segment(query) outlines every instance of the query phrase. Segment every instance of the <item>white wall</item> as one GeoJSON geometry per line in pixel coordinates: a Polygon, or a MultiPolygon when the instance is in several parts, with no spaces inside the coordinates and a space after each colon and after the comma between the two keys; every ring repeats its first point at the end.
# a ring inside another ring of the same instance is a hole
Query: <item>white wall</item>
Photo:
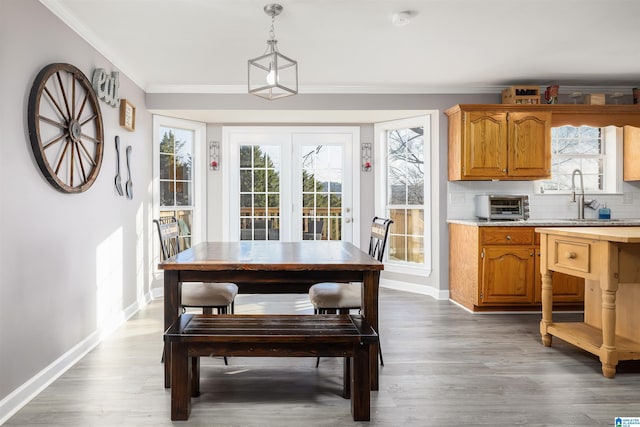
{"type": "Polygon", "coordinates": [[[95,67],[114,71],[113,65],[35,0],[0,0],[0,9],[0,159],[1,206],[0,285],[0,423],[27,398],[68,366],[73,360],[99,341],[100,335],[135,311],[149,292],[149,265],[152,149],[151,144],[151,118],[145,107],[144,92],[120,73],[120,96],[129,99],[137,108],[136,132],[129,132],[120,127],[118,110],[101,102],[105,145],[101,170],[94,184],[88,191],[78,194],[64,194],[54,189],[43,177],[34,160],[27,131],[27,101],[35,75],[47,64],[58,62],[74,64],[90,78],[95,67]],[[133,145],[132,163],[134,199],[117,196],[114,189],[115,163],[114,135],[120,135],[123,144],[122,161],[126,145],[133,145]]]}

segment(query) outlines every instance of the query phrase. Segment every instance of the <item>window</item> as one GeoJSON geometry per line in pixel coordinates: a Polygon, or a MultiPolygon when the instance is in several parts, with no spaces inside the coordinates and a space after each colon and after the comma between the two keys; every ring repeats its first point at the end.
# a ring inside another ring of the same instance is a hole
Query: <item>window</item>
{"type": "Polygon", "coordinates": [[[571,191],[573,170],[578,169],[582,172],[585,192],[594,193],[608,193],[616,191],[618,179],[617,170],[618,136],[618,129],[614,127],[566,126],[552,128],[552,179],[539,181],[538,190],[543,193],[561,193],[571,191]]]}
{"type": "Polygon", "coordinates": [[[408,272],[415,269],[424,272],[431,267],[431,259],[429,239],[430,227],[430,149],[431,133],[430,116],[418,118],[382,123],[375,126],[377,152],[380,159],[381,168],[376,171],[376,197],[380,196],[376,203],[378,214],[391,218],[394,222],[390,229],[386,258],[391,271],[395,271],[408,272]]]}
{"type": "Polygon", "coordinates": [[[160,217],[169,216],[177,218],[180,228],[180,245],[182,249],[191,248],[191,238],[193,197],[192,191],[193,185],[193,151],[194,131],[160,126],[160,151],[159,155],[160,173],[160,217]]]}
{"type": "Polygon", "coordinates": [[[201,214],[196,210],[198,203],[197,182],[204,182],[196,176],[198,172],[197,162],[199,146],[203,146],[204,126],[198,123],[158,116],[154,116],[154,150],[155,158],[154,201],[156,217],[172,216],[178,220],[180,228],[180,239],[181,250],[191,247],[195,240],[200,240],[196,235],[200,236],[204,234],[200,222],[201,214]]]}

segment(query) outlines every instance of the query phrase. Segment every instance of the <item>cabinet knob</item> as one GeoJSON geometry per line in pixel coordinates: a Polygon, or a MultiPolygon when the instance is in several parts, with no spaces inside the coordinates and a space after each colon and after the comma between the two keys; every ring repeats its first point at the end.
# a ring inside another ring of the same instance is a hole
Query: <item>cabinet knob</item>
{"type": "Polygon", "coordinates": [[[566,258],[570,259],[574,259],[577,258],[577,254],[574,252],[567,252],[566,254],[566,258]]]}
{"type": "Polygon", "coordinates": [[[506,235],[506,240],[510,241],[512,239],[510,235],[506,235]]]}

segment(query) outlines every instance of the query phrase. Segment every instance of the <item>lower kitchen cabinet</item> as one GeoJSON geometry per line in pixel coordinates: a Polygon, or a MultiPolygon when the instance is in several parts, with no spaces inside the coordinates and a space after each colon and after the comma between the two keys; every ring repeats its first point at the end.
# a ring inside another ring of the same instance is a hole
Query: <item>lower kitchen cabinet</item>
{"type": "MultiPolygon", "coordinates": [[[[539,241],[532,227],[515,226],[511,227],[477,226],[460,224],[449,224],[450,238],[449,276],[450,299],[473,311],[528,310],[541,309],[541,283],[539,257],[539,241]]],[[[584,296],[584,280],[559,273],[554,273],[553,281],[554,291],[554,308],[582,309],[584,296]]]]}

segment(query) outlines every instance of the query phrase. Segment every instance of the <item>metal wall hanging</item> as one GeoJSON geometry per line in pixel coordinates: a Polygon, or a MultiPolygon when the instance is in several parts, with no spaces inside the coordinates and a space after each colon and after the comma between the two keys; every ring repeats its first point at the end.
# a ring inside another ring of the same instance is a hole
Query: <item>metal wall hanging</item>
{"type": "Polygon", "coordinates": [[[361,143],[361,157],[362,171],[367,172],[372,169],[372,143],[361,143]]]}
{"type": "Polygon", "coordinates": [[[105,69],[99,68],[94,70],[92,78],[92,86],[98,98],[101,99],[109,105],[116,108],[119,104],[119,72],[114,71],[109,75],[105,69]]]}
{"type": "Polygon", "coordinates": [[[210,141],[209,146],[209,152],[210,160],[209,164],[210,170],[218,170],[219,168],[219,149],[220,151],[219,142],[217,141],[210,141]]]}
{"type": "Polygon", "coordinates": [[[115,136],[115,141],[116,163],[116,174],[114,182],[116,191],[120,197],[124,195],[122,184],[122,179],[120,173],[120,140],[119,136],[115,136]]]}
{"type": "Polygon", "coordinates": [[[133,199],[133,188],[132,177],[131,173],[130,160],[132,148],[132,146],[127,146],[126,151],[126,161],[128,176],[128,178],[125,185],[126,195],[129,200],[133,199]]]}

